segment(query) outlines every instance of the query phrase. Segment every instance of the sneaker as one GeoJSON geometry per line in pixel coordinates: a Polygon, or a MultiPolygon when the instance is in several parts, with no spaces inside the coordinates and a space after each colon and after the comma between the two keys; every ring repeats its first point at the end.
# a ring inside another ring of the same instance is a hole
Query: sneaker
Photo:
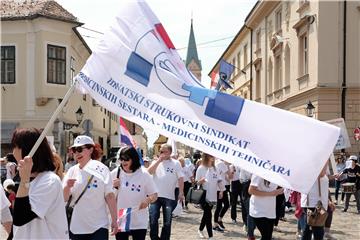
{"type": "Polygon", "coordinates": [[[233,219],[232,222],[234,224],[238,223],[237,222],[237,221],[233,219]]]}
{"type": "Polygon", "coordinates": [[[297,239],[301,239],[302,237],[302,232],[301,231],[297,231],[296,235],[297,239]]]}
{"type": "Polygon", "coordinates": [[[330,240],[334,240],[337,238],[335,238],[331,235],[332,234],[328,232],[324,234],[324,239],[330,240]]]}
{"type": "Polygon", "coordinates": [[[243,225],[243,230],[246,234],[248,230],[248,229],[246,225],[243,225]]]}
{"type": "Polygon", "coordinates": [[[337,205],[338,203],[337,199],[336,201],[335,199],[334,204],[337,205]]]}
{"type": "Polygon", "coordinates": [[[340,204],[343,204],[344,203],[342,199],[340,202],[340,204]]]}
{"type": "Polygon", "coordinates": [[[281,227],[275,226],[274,226],[273,230],[278,232],[282,232],[283,231],[279,228],[281,227]]]}
{"type": "Polygon", "coordinates": [[[198,231],[199,238],[204,239],[205,239],[205,237],[203,231],[199,230],[198,231]]]}
{"type": "Polygon", "coordinates": [[[224,232],[224,231],[221,227],[217,226],[212,228],[214,229],[212,230],[220,232],[224,232]]]}
{"type": "Polygon", "coordinates": [[[224,226],[222,221],[218,221],[219,226],[223,229],[225,229],[225,226],[224,226]]]}
{"type": "Polygon", "coordinates": [[[345,208],[344,207],[343,212],[347,212],[347,208],[345,208]]]}
{"type": "Polygon", "coordinates": [[[188,206],[184,206],[183,210],[188,211],[189,210],[188,206]]]}

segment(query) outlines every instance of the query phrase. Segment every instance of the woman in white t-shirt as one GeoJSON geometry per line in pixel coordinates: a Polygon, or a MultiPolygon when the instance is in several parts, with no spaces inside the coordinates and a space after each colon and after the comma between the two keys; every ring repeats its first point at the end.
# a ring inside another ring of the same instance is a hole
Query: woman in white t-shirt
{"type": "Polygon", "coordinates": [[[212,239],[213,235],[212,228],[212,212],[213,205],[216,205],[217,199],[217,192],[219,188],[219,199],[222,199],[225,188],[223,181],[219,172],[215,167],[215,158],[209,154],[203,153],[201,165],[197,168],[195,180],[197,185],[201,185],[206,192],[205,203],[204,201],[201,205],[203,211],[203,215],[201,221],[198,232],[200,238],[204,238],[203,230],[206,226],[208,234],[209,239],[212,239]]]}
{"type": "MultiPolygon", "coordinates": [[[[180,162],[182,169],[184,177],[184,196],[187,196],[189,190],[194,180],[193,174],[194,168],[193,164],[186,165],[185,160],[183,157],[179,157],[178,160],[180,162]]],[[[184,202],[182,203],[185,210],[188,210],[187,204],[188,206],[188,201],[185,200],[185,204],[184,202]]]]}
{"type": "Polygon", "coordinates": [[[92,159],[98,159],[101,155],[101,150],[100,145],[94,143],[92,139],[88,136],[80,135],[75,139],[74,144],[70,147],[78,164],[70,168],[65,175],[63,179],[64,200],[70,204],[68,205],[73,206],[73,212],[70,223],[70,237],[72,240],[85,239],[93,240],[108,239],[109,233],[109,222],[107,206],[111,216],[111,225],[112,235],[116,234],[118,230],[116,220],[116,203],[109,168],[99,161],[92,159]]]}
{"type": "Polygon", "coordinates": [[[113,181],[113,187],[116,189],[117,201],[118,223],[119,231],[116,235],[116,240],[127,240],[131,234],[133,240],[145,240],[149,218],[148,205],[157,200],[157,191],[153,180],[151,176],[144,167],[141,167],[139,156],[135,148],[131,147],[124,147],[120,149],[119,160],[121,164],[110,173],[113,181]]]}
{"type": "Polygon", "coordinates": [[[323,207],[327,210],[329,202],[329,180],[326,174],[327,169],[327,165],[326,163],[319,175],[308,194],[301,194],[301,206],[303,210],[305,217],[305,226],[301,240],[311,240],[313,234],[315,240],[322,240],[324,237],[324,226],[320,227],[313,227],[315,226],[310,227],[307,223],[306,215],[307,210],[315,211],[314,210],[318,202],[321,201],[323,207]]]}
{"type": "Polygon", "coordinates": [[[261,234],[261,240],[271,240],[273,231],[274,223],[276,216],[276,196],[283,193],[283,188],[278,188],[278,186],[260,177],[253,175],[251,181],[248,192],[251,194],[250,201],[249,214],[254,220],[256,226],[259,230],[261,234]]]}
{"type": "Polygon", "coordinates": [[[53,156],[46,137],[42,142],[32,157],[27,156],[37,140],[40,136],[41,132],[36,129],[33,128],[29,129],[16,129],[12,138],[13,153],[18,165],[18,171],[21,178],[14,205],[13,224],[13,239],[69,239],[61,181],[58,176],[54,173],[55,167],[53,161],[53,156]]]}

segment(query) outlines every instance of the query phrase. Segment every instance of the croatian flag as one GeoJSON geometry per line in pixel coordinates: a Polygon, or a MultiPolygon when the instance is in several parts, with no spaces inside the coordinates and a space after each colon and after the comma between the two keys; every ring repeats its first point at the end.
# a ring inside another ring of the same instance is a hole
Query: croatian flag
{"type": "Polygon", "coordinates": [[[117,221],[119,230],[121,232],[126,232],[130,231],[131,216],[132,208],[118,209],[118,217],[117,221]]]}
{"type": "MultiPolygon", "coordinates": [[[[133,0],[131,1],[118,1],[120,11],[110,28],[103,36],[98,46],[94,50],[77,77],[80,86],[84,89],[102,106],[131,121],[165,136],[229,162],[278,185],[304,193],[308,193],[333,150],[340,133],[340,129],[332,125],[291,112],[204,87],[190,72],[185,66],[163,26],[144,0],[133,0]]],[[[231,66],[221,73],[223,80],[227,80],[233,67],[231,66]]]]}
{"type": "Polygon", "coordinates": [[[132,147],[136,148],[136,143],[133,139],[127,128],[125,123],[123,119],[120,116],[120,127],[119,125],[120,131],[120,143],[125,144],[132,147]]]}

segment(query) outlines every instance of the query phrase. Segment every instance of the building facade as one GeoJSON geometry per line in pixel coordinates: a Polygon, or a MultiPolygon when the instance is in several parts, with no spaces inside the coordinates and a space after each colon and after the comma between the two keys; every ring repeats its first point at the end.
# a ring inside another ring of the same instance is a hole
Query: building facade
{"type": "Polygon", "coordinates": [[[345,150],[353,154],[360,154],[360,143],[355,141],[353,132],[360,124],[360,1],[301,1],[258,1],[246,18],[244,25],[211,71],[217,70],[220,59],[224,59],[237,68],[232,77],[234,84],[234,89],[227,92],[269,105],[305,115],[305,104],[310,101],[315,107],[315,118],[324,121],[344,117],[352,146],[345,150]]]}
{"type": "MultiPolygon", "coordinates": [[[[1,8],[1,133],[1,156],[11,151],[10,144],[12,133],[15,128],[27,127],[44,128],[55,110],[72,84],[74,78],[84,65],[91,53],[90,49],[76,28],[82,25],[77,18],[67,11],[54,1],[1,1],[1,8]]],[[[98,105],[90,96],[74,93],[59,114],[48,135],[53,136],[54,144],[60,154],[64,159],[68,147],[72,144],[74,138],[80,134],[87,134],[91,136],[102,146],[105,156],[110,145],[110,136],[118,132],[118,117],[114,114],[98,105]],[[75,114],[80,108],[83,113],[82,121],[78,122],[75,114]]]]}

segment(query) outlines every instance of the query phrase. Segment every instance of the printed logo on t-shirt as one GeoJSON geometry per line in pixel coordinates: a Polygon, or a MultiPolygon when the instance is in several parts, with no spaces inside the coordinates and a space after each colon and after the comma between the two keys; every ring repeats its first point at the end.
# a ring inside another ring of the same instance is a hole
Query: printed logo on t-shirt
{"type": "Polygon", "coordinates": [[[97,166],[96,166],[95,170],[101,173],[103,173],[105,169],[105,168],[99,165],[97,166]]]}
{"type": "Polygon", "coordinates": [[[166,170],[166,172],[174,173],[175,170],[173,168],[167,167],[166,170]]]}
{"type": "Polygon", "coordinates": [[[131,188],[130,189],[131,191],[135,191],[140,192],[141,190],[141,185],[132,184],[127,181],[125,183],[125,187],[131,188]]]}
{"type": "Polygon", "coordinates": [[[212,176],[213,179],[217,179],[217,174],[215,173],[213,173],[212,176]]]}
{"type": "Polygon", "coordinates": [[[98,186],[97,180],[95,179],[94,178],[93,182],[88,185],[88,189],[93,188],[97,188],[98,186]]]}

